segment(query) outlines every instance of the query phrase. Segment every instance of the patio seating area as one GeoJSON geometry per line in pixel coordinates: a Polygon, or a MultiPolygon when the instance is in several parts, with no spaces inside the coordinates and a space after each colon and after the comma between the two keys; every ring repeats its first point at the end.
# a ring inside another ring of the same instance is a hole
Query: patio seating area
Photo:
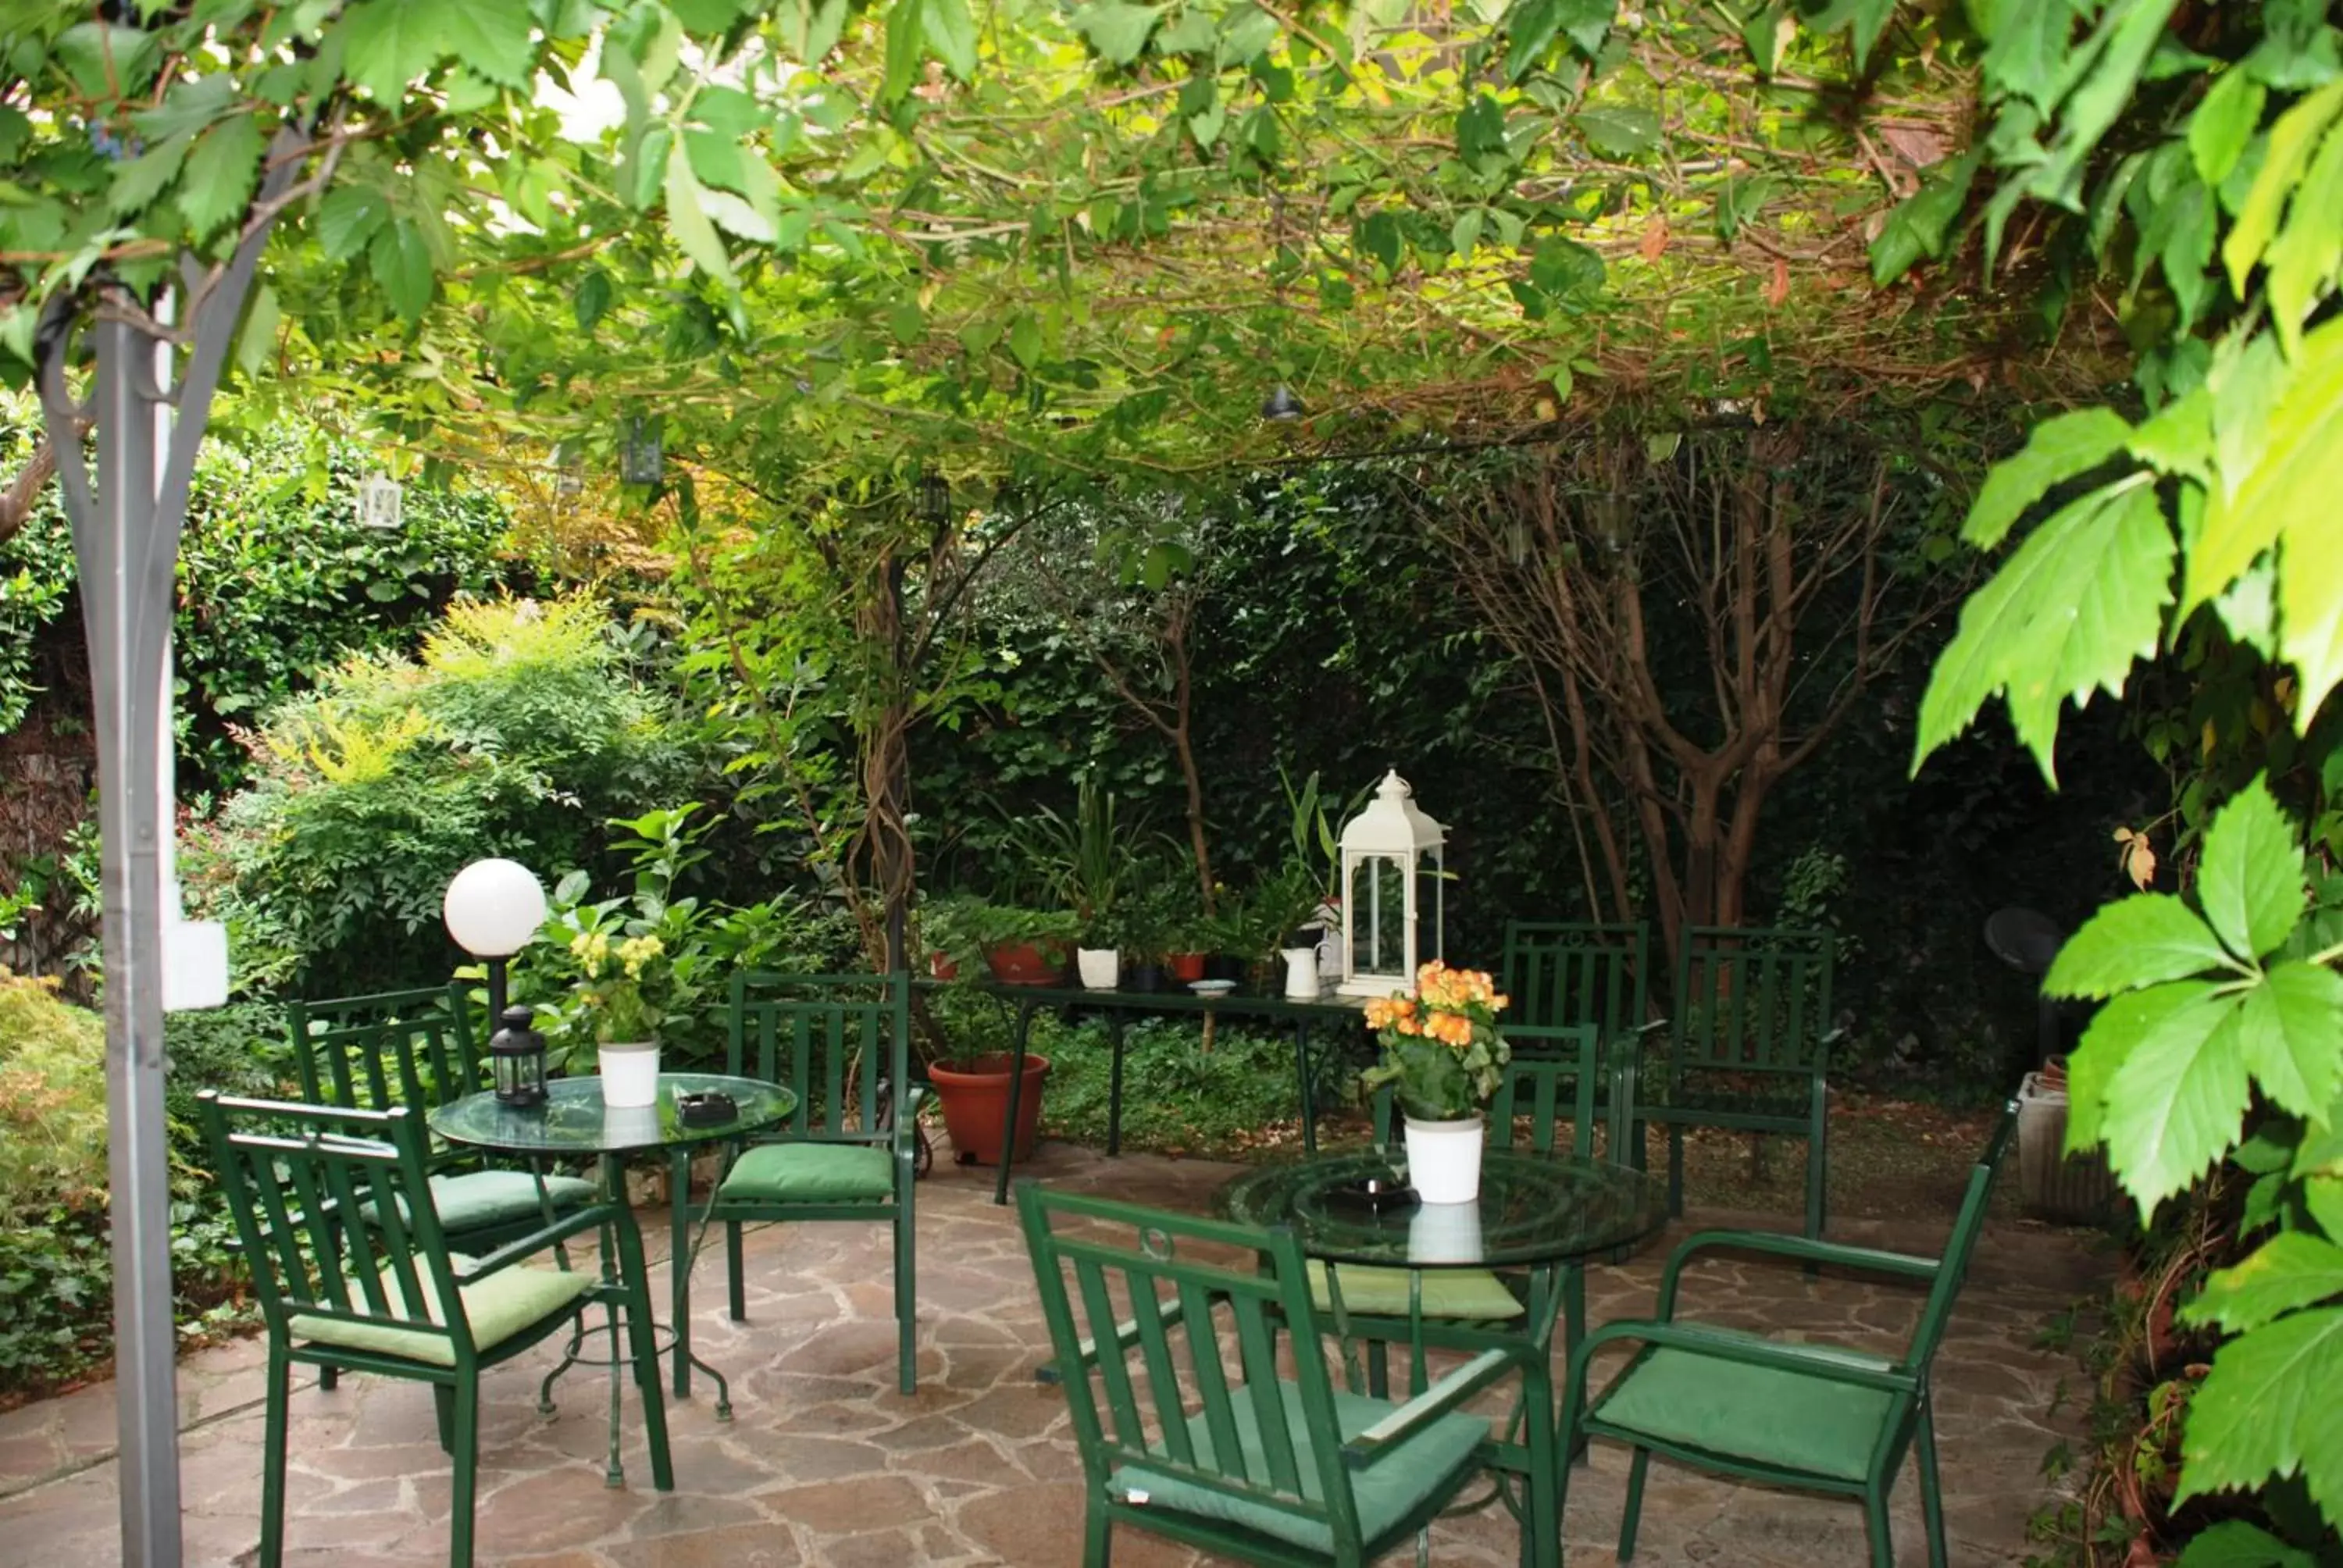
{"type": "MultiPolygon", "coordinates": [[[[1083,1539],[1081,1472],[1063,1391],[1037,1382],[1048,1340],[1015,1209],[992,1205],[990,1171],[953,1165],[946,1151],[920,1188],[918,1392],[897,1392],[896,1330],[885,1227],[801,1225],[751,1228],[745,1247],[748,1322],[730,1322],[716,1288],[695,1297],[694,1348],[731,1379],[735,1420],[719,1425],[707,1390],[669,1407],[677,1489],[664,1495],[649,1486],[640,1424],[628,1411],[626,1489],[603,1484],[608,1391],[596,1372],[572,1372],[550,1419],[536,1413],[536,1383],[558,1355],[548,1342],[483,1374],[478,1561],[548,1568],[653,1568],[1074,1563],[1083,1539]]],[[[2073,1358],[2038,1343],[2047,1320],[2103,1282],[2105,1261],[2078,1233],[1998,1220],[1986,1231],[1937,1358],[1935,1393],[1952,1563],[1966,1565],[2022,1562],[2027,1517],[2045,1500],[2044,1450],[2080,1422],[2076,1403],[2050,1408],[2073,1358]]],[[[431,1392],[415,1384],[347,1373],[330,1392],[304,1377],[293,1393],[287,1562],[350,1568],[427,1568],[446,1562],[450,1466],[437,1442],[431,1392]]],[[[10,1562],[82,1568],[118,1562],[113,1388],[102,1384],[0,1415],[0,1536],[10,1562]]],[[[1713,1480],[1654,1462],[1635,1563],[1785,1568],[1865,1561],[1859,1506],[1713,1480]]],[[[197,1354],[181,1366],[186,1559],[191,1565],[250,1563],[259,1536],[263,1342],[254,1338],[197,1354]]],[[[1893,1352],[1911,1332],[1920,1298],[1891,1282],[1732,1258],[1694,1265],[1684,1283],[1685,1317],[1893,1352]]],[[[1239,1167],[1050,1144],[1021,1171],[1066,1188],[1202,1215],[1239,1167]]],[[[1563,1530],[1569,1563],[1611,1565],[1628,1458],[1600,1442],[1572,1480],[1563,1530]]],[[[1790,1229],[1796,1216],[1693,1213],[1624,1264],[1586,1270],[1591,1319],[1647,1314],[1669,1243],[1695,1227],[1740,1222],[1790,1229]]],[[[1433,1525],[1433,1563],[1493,1567],[1517,1560],[1514,1522],[1493,1509],[1433,1525]]],[[[1933,1254],[1945,1226],[1835,1219],[1834,1240],[1933,1254]]],[[[1892,1497],[1898,1563],[1926,1562],[1916,1490],[1907,1469],[1892,1497]]],[[[1205,1561],[1133,1531],[1117,1534],[1115,1562],[1136,1568],[1205,1561]]],[[[645,1211],[657,1278],[666,1231],[645,1211]]],[[[699,1259],[710,1282],[722,1262],[714,1248],[699,1259]]]]}

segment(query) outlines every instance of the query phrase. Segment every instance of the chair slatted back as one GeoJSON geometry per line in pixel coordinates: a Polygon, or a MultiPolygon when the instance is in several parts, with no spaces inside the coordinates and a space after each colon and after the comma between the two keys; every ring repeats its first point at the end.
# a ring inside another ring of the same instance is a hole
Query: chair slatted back
{"type": "Polygon", "coordinates": [[[1340,1454],[1332,1380],[1318,1349],[1310,1295],[1300,1249],[1287,1230],[1259,1231],[1045,1189],[1029,1181],[1019,1189],[1021,1217],[1061,1382],[1087,1473],[1095,1486],[1118,1469],[1134,1466],[1324,1523],[1339,1540],[1358,1538],[1357,1511],[1340,1454]],[[1303,1452],[1292,1441],[1277,1350],[1282,1327],[1300,1350],[1288,1365],[1309,1443],[1303,1452]],[[1260,1259],[1257,1272],[1182,1254],[1190,1247],[1260,1259]],[[1255,1434],[1256,1455],[1245,1453],[1240,1433],[1255,1434]]]}
{"type": "Polygon", "coordinates": [[[788,1086],[798,1097],[788,1131],[801,1140],[884,1144],[892,1134],[880,1102],[882,1082],[899,1097],[907,1087],[910,1025],[907,974],[799,976],[742,970],[732,977],[728,1022],[728,1071],[788,1086]]]}
{"type": "Polygon", "coordinates": [[[1823,1040],[1830,1028],[1834,935],[1821,930],[1689,927],[1683,932],[1677,967],[1672,1067],[1812,1074],[1825,1068],[1823,1040]]]}
{"type": "Polygon", "coordinates": [[[2015,1101],[2007,1101],[1984,1151],[1972,1170],[1960,1209],[1903,1364],[1906,1370],[1924,1373],[1945,1332],[1987,1212],[1992,1187],[2013,1137],[2019,1108],[2015,1101]]]}
{"type": "Polygon", "coordinates": [[[287,1026],[304,1097],[317,1104],[379,1111],[406,1105],[421,1111],[454,1101],[487,1086],[460,984],[287,1004],[287,1026]]]}
{"type": "Polygon", "coordinates": [[[405,1107],[374,1110],[229,1098],[207,1091],[198,1098],[201,1121],[265,1313],[274,1332],[289,1335],[288,1320],[297,1315],[363,1322],[446,1338],[460,1361],[475,1352],[428,1183],[421,1112],[405,1107]],[[445,1322],[434,1321],[427,1303],[448,1302],[445,1322]]]}
{"type": "Polygon", "coordinates": [[[1633,1033],[1647,1018],[1649,930],[1644,922],[1513,921],[1506,923],[1502,968],[1503,990],[1511,1000],[1510,1019],[1533,1026],[1592,1024],[1607,1041],[1633,1033]]]}

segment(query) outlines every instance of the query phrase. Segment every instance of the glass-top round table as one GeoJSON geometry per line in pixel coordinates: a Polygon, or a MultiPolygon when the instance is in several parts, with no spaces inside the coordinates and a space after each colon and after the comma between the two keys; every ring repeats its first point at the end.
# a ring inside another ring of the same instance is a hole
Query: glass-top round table
{"type": "Polygon", "coordinates": [[[1642,1171],[1591,1158],[1492,1147],[1483,1151],[1479,1201],[1473,1204],[1402,1206],[1375,1210],[1348,1196],[1367,1180],[1404,1180],[1403,1159],[1371,1150],[1323,1154],[1259,1169],[1232,1180],[1219,1194],[1222,1212],[1240,1224],[1290,1227],[1306,1256],[1330,1262],[1427,1269],[1544,1267],[1600,1256],[1639,1243],[1664,1227],[1669,1218],[1665,1184],[1642,1171]]]}
{"type": "MultiPolygon", "coordinates": [[[[491,1091],[474,1093],[434,1109],[427,1118],[432,1131],[450,1142],[536,1159],[597,1156],[603,1198],[615,1205],[620,1222],[631,1228],[635,1221],[625,1201],[624,1162],[630,1155],[686,1150],[762,1131],[788,1120],[797,1108],[797,1095],[786,1087],[751,1078],[694,1072],[661,1072],[652,1106],[614,1108],[604,1103],[602,1079],[589,1075],[552,1080],[545,1104],[523,1108],[503,1104],[491,1091]],[[720,1092],[734,1101],[734,1113],[719,1122],[685,1123],[676,1103],[679,1094],[720,1092]]],[[[611,1370],[609,1442],[606,1483],[613,1487],[624,1483],[619,1455],[619,1367],[629,1363],[621,1352],[619,1308],[609,1309],[609,1354],[598,1358],[586,1352],[584,1320],[581,1314],[561,1361],[542,1381],[538,1408],[550,1414],[552,1384],[573,1364],[608,1364],[611,1370]]],[[[731,1418],[728,1382],[717,1370],[692,1354],[690,1362],[712,1379],[717,1391],[716,1415],[720,1422],[731,1418]]],[[[606,1231],[600,1251],[603,1280],[616,1282],[618,1249],[606,1231]]],[[[654,1332],[671,1336],[671,1326],[653,1322],[654,1332]]],[[[673,1266],[689,1269],[689,1257],[679,1257],[673,1266]]],[[[673,1179],[687,1182],[689,1173],[679,1168],[673,1179]]]]}

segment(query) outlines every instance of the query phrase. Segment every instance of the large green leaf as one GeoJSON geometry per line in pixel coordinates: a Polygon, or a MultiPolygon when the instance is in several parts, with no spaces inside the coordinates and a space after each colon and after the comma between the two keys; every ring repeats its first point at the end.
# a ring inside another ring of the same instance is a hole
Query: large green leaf
{"type": "Polygon", "coordinates": [[[703,205],[703,191],[692,171],[689,157],[669,157],[664,182],[669,229],[683,251],[705,275],[729,290],[738,286],[726,249],[703,205]]]}
{"type": "Polygon", "coordinates": [[[2284,1314],[2343,1293],[2343,1248],[2301,1231],[2279,1234],[2237,1264],[2211,1274],[2199,1295],[2183,1309],[2183,1319],[2197,1323],[2215,1323],[2233,1332],[2258,1328],[2284,1314]]]}
{"type": "Polygon", "coordinates": [[[345,13],[339,22],[347,76],[385,106],[403,103],[407,86],[447,51],[451,0],[360,0],[345,13]]]}
{"type": "Polygon", "coordinates": [[[2096,1013],[2068,1060],[2069,1111],[2066,1147],[2077,1154],[2097,1148],[2102,1141],[2102,1121],[2107,1088],[2119,1068],[2139,1043],[2162,1029],[2207,1030],[2216,1018],[2198,1024],[2190,1014],[2198,1007],[2226,1007],[2211,981],[2179,980],[2116,996],[2096,1013]]]}
{"type": "Polygon", "coordinates": [[[427,242],[416,226],[402,218],[377,230],[367,250],[370,271],[400,317],[410,326],[419,320],[431,297],[436,280],[427,242]]]}
{"type": "Polygon", "coordinates": [[[2252,1091],[2238,1026],[2239,1000],[2233,995],[2217,995],[2174,1016],[2135,1045],[2108,1082],[2101,1126],[2112,1169],[2145,1212],[2195,1181],[2237,1141],[2252,1091]]]}
{"type": "Polygon", "coordinates": [[[2256,1524],[2232,1519],[2215,1523],[2190,1540],[2174,1568],[2318,1568],[2317,1559],[2309,1553],[2288,1544],[2256,1524]]]}
{"type": "Polygon", "coordinates": [[[2267,151],[2221,252],[2235,293],[2241,297],[2247,294],[2247,280],[2276,234],[2281,213],[2299,185],[2314,146],[2343,108],[2343,79],[2338,79],[2293,106],[2272,127],[2267,151]]]}
{"type": "Polygon", "coordinates": [[[222,120],[205,132],[186,156],[176,202],[197,237],[206,237],[245,210],[257,184],[264,138],[255,116],[246,114],[222,120]]]}
{"type": "Polygon", "coordinates": [[[2208,922],[2234,955],[2250,960],[2275,950],[2297,924],[2308,898],[2298,833],[2259,776],[2222,807],[2205,838],[2197,896],[2208,922]]]}
{"type": "Polygon", "coordinates": [[[1995,577],[1966,601],[1956,636],[1936,663],[1921,706],[1914,760],[1915,772],[1931,751],[1966,729],[1986,699],[2006,693],[2014,729],[2047,778],[2056,779],[2053,753],[2059,705],[2067,697],[2083,701],[2095,688],[2117,692],[2133,662],[2153,652],[2160,637],[2175,547],[2154,490],[2141,475],[2117,482],[2071,502],[2034,531],[1995,577]]]}
{"type": "Polygon", "coordinates": [[[926,0],[925,32],[929,45],[951,75],[965,83],[975,75],[978,56],[978,33],[967,0],[926,0]]]}
{"type": "Polygon", "coordinates": [[[2191,1400],[2183,1437],[2184,1465],[2176,1501],[2226,1489],[2257,1487],[2270,1478],[2303,1474],[2312,1496],[2329,1518],[2343,1517],[2343,1402],[2335,1392],[2343,1383],[2343,1308],[2300,1312],[2229,1341],[2217,1352],[2210,1372],[2191,1400]]]}
{"type": "Polygon", "coordinates": [[[2061,949],[2043,981],[2042,990],[2053,996],[2101,998],[2133,989],[2197,975],[2225,965],[2225,951],[2205,922],[2174,894],[2145,893],[2128,896],[2101,908],[2061,949]]]}
{"type": "Polygon", "coordinates": [[[1124,0],[1095,0],[1072,16],[1072,24],[1099,55],[1116,65],[1128,65],[1142,53],[1161,13],[1154,6],[1129,4],[1124,0]]]}
{"type": "Polygon", "coordinates": [[[2133,427],[2109,407],[2092,407],[2048,418],[2035,426],[2020,452],[1995,465],[1978,493],[1964,526],[1963,537],[1979,550],[1995,548],[2022,515],[2056,484],[2084,475],[2125,447],[2133,427]]]}
{"type": "Polygon", "coordinates": [[[1632,108],[1584,109],[1574,116],[1574,123],[1594,150],[1605,157],[1631,158],[1648,152],[1657,146],[1663,130],[1657,115],[1649,110],[1632,108]]]}
{"type": "Polygon", "coordinates": [[[2238,1024],[2247,1063],[2269,1100],[2297,1115],[2316,1116],[2325,1112],[2343,1075],[2343,978],[2322,966],[2291,960],[2274,966],[2260,983],[2247,992],[2238,1024]]]}
{"type": "Polygon", "coordinates": [[[186,132],[168,136],[150,147],[138,157],[116,165],[106,198],[109,210],[118,216],[137,213],[150,205],[180,172],[193,140],[186,132]]]}
{"type": "Polygon", "coordinates": [[[2231,68],[2216,80],[2190,117],[2187,136],[2187,146],[2201,180],[2207,187],[2217,187],[2228,176],[2258,126],[2267,94],[2266,88],[2244,71],[2231,68]]]}
{"type": "Polygon", "coordinates": [[[317,236],[328,260],[342,263],[363,252],[390,214],[387,196],[377,188],[352,182],[335,185],[319,202],[317,217],[317,236]]]}
{"type": "Polygon", "coordinates": [[[2265,508],[2281,520],[2281,568],[2278,580],[2281,655],[2298,672],[2301,690],[2295,710],[2298,724],[2306,727],[2343,676],[2343,524],[2338,498],[2343,497],[2343,319],[2328,322],[2305,337],[2296,373],[2269,416],[2268,442],[2254,472],[2237,487],[2234,509],[2265,508]]]}
{"type": "Polygon", "coordinates": [[[2301,322],[2328,292],[2343,254],[2343,122],[2328,134],[2290,205],[2286,224],[2268,250],[2268,298],[2272,319],[2289,354],[2298,350],[2301,322]]]}
{"type": "Polygon", "coordinates": [[[1973,148],[1967,155],[1931,173],[1918,190],[1893,209],[1869,252],[1874,283],[1883,286],[1901,276],[1921,259],[1941,257],[1948,231],[1964,209],[1971,184],[1983,156],[1983,148],[1973,148]]]}
{"type": "Polygon", "coordinates": [[[474,73],[496,84],[525,89],[532,85],[536,52],[531,35],[530,18],[525,8],[512,4],[470,4],[449,6],[445,13],[445,48],[474,73]]]}

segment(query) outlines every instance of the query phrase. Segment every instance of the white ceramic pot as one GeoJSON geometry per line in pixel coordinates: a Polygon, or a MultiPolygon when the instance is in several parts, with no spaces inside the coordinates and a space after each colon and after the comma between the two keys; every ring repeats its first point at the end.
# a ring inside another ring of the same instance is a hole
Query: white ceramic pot
{"type": "Polygon", "coordinates": [[[1119,950],[1078,948],[1076,953],[1077,970],[1081,985],[1086,989],[1101,990],[1115,990],[1119,988],[1120,969],[1119,950]]]}
{"type": "Polygon", "coordinates": [[[1421,1202],[1409,1221],[1409,1263],[1418,1265],[1480,1262],[1482,1256],[1482,1231],[1478,1202],[1443,1203],[1421,1202]]]}
{"type": "Polygon", "coordinates": [[[1477,1201],[1485,1124],[1480,1116],[1450,1121],[1422,1121],[1412,1115],[1405,1117],[1404,1141],[1410,1184],[1424,1205],[1471,1204],[1477,1201]]]}
{"type": "Polygon", "coordinates": [[[1286,968],[1284,996],[1295,1000],[1314,1000],[1320,996],[1318,949],[1314,947],[1295,947],[1280,950],[1286,968]]]}
{"type": "Polygon", "coordinates": [[[614,1108],[649,1107],[657,1104],[659,1070],[659,1047],[657,1041],[605,1043],[598,1047],[598,1067],[605,1106],[614,1108]]]}

